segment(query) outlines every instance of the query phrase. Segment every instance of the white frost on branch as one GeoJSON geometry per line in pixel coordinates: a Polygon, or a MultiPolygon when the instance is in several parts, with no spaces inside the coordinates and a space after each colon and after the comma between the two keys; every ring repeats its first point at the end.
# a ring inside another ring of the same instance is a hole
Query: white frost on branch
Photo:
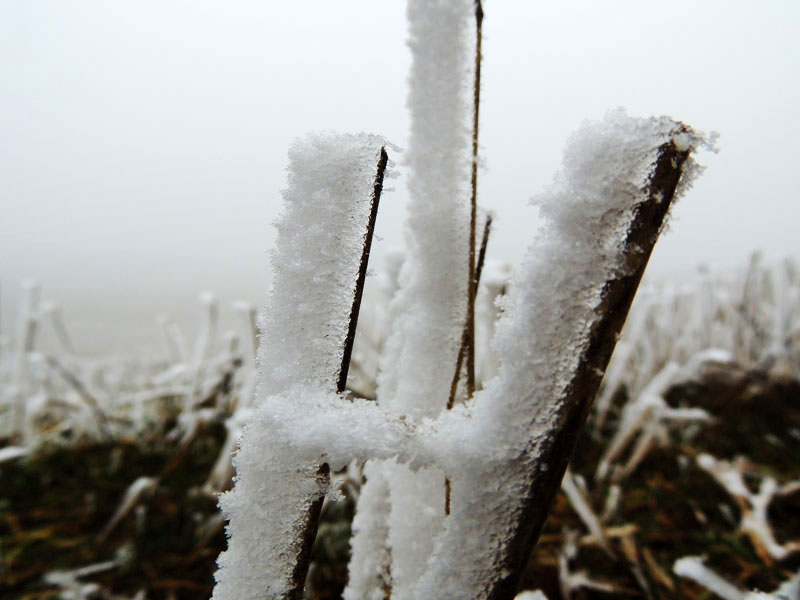
{"type": "Polygon", "coordinates": [[[746,595],[742,590],[729,582],[707,567],[706,567],[702,558],[694,556],[688,556],[680,559],[675,562],[673,566],[673,570],[676,575],[683,578],[691,579],[716,595],[725,600],[746,600],[746,595]]]}
{"type": "Polygon", "coordinates": [[[385,600],[391,587],[391,575],[390,571],[391,557],[390,550],[387,545],[388,535],[388,526],[386,519],[390,509],[389,498],[389,483],[385,476],[385,464],[372,460],[365,465],[363,474],[371,484],[363,486],[358,501],[358,510],[354,516],[352,525],[354,536],[361,544],[360,548],[353,548],[353,557],[349,566],[349,581],[343,596],[345,600],[385,600]]]}
{"type": "Polygon", "coordinates": [[[613,559],[614,555],[600,518],[591,506],[590,502],[584,489],[579,486],[575,475],[568,469],[565,474],[561,484],[561,488],[569,500],[576,513],[595,539],[605,553],[613,559]]]}
{"type": "Polygon", "coordinates": [[[319,457],[300,451],[280,436],[283,429],[279,417],[286,421],[309,408],[308,403],[318,400],[347,403],[335,394],[363,248],[379,157],[385,141],[376,135],[312,135],[291,146],[287,188],[283,193],[285,204],[272,257],[273,289],[262,321],[262,342],[258,353],[260,377],[254,419],[245,429],[234,464],[238,472],[234,489],[220,497],[220,505],[228,519],[229,548],[220,555],[214,599],[241,600],[283,596],[289,591],[309,507],[327,490],[327,479],[319,476],[319,457]]]}
{"type": "Polygon", "coordinates": [[[468,91],[463,80],[468,58],[465,37],[472,23],[473,0],[459,0],[455,2],[431,2],[414,0],[407,6],[413,59],[410,80],[411,135],[405,161],[409,168],[408,184],[410,195],[407,226],[407,253],[400,275],[400,285],[392,311],[403,316],[389,338],[379,381],[380,401],[407,410],[416,416],[435,416],[445,406],[463,328],[466,309],[468,229],[467,186],[470,171],[469,138],[467,125],[468,91]]]}
{"type": "MultiPolygon", "coordinates": [[[[627,272],[624,243],[636,206],[646,200],[646,186],[661,145],[669,142],[680,126],[669,119],[632,119],[620,110],[610,113],[603,122],[588,124],[571,140],[564,159],[564,170],[551,189],[536,200],[549,224],[529,252],[517,278],[510,287],[507,313],[498,325],[495,344],[501,364],[499,373],[472,401],[460,407],[471,424],[471,436],[462,432],[441,451],[450,453],[446,460],[452,484],[451,516],[447,520],[426,573],[416,589],[417,597],[459,598],[484,596],[496,581],[511,574],[501,568],[505,547],[514,529],[517,508],[508,498],[523,498],[536,471],[549,468],[539,462],[540,446],[556,426],[559,404],[588,345],[590,326],[595,322],[605,282],[627,272]],[[484,458],[476,463],[469,459],[477,454],[484,458]]],[[[699,169],[689,158],[679,190],[685,190],[699,169]]],[[[704,142],[692,134],[692,148],[704,142]]]]}
{"type": "Polygon", "coordinates": [[[698,466],[710,474],[729,494],[735,498],[742,512],[739,530],[749,536],[760,555],[768,562],[770,558],[781,560],[796,552],[800,552],[800,540],[782,544],[778,542],[768,519],[768,507],[772,500],[783,493],[785,489],[794,489],[796,482],[791,482],[785,486],[780,486],[774,478],[768,475],[763,476],[757,493],[751,493],[744,478],[747,463],[741,458],[732,462],[715,458],[708,454],[701,454],[696,459],[698,466]]]}
{"type": "MultiPolygon", "coordinates": [[[[407,252],[400,276],[400,288],[390,311],[400,316],[387,341],[381,363],[377,394],[379,404],[405,411],[414,418],[433,417],[445,408],[465,322],[468,278],[469,211],[468,202],[471,164],[470,125],[472,110],[469,81],[471,54],[470,34],[474,29],[474,0],[410,0],[407,10],[412,61],[409,79],[410,139],[404,162],[409,167],[408,183],[407,252]]],[[[438,468],[414,474],[401,464],[389,464],[390,508],[386,543],[365,527],[355,532],[352,542],[354,561],[391,546],[392,599],[414,598],[410,587],[422,575],[445,516],[444,471],[438,468]],[[378,544],[373,548],[366,546],[368,541],[378,544]]],[[[351,572],[351,585],[363,589],[358,570],[351,572]]],[[[377,525],[379,516],[369,520],[377,525]]]]}
{"type": "Polygon", "coordinates": [[[596,474],[598,479],[605,478],[613,461],[621,455],[635,437],[637,438],[629,457],[624,466],[620,468],[615,478],[617,480],[632,473],[656,444],[667,445],[669,441],[669,429],[694,421],[707,421],[712,418],[705,410],[694,408],[674,408],[669,406],[664,397],[671,386],[681,381],[693,380],[700,366],[704,364],[703,357],[699,357],[682,368],[675,362],[668,362],[642,391],[636,399],[626,404],[619,426],[599,463],[596,474]]]}
{"type": "Polygon", "coordinates": [[[342,347],[347,331],[380,150],[386,143],[382,137],[364,134],[356,135],[315,134],[294,142],[289,151],[288,187],[283,191],[284,207],[276,226],[277,232],[276,247],[270,252],[273,275],[272,290],[261,328],[263,342],[259,348],[260,398],[286,390],[299,381],[333,391],[341,364],[342,347]]]}
{"type": "Polygon", "coordinates": [[[781,584],[778,588],[771,593],[756,591],[746,592],[723,578],[704,564],[704,558],[696,556],[686,556],[676,561],[673,566],[674,573],[680,577],[690,579],[724,600],[797,600],[800,596],[800,572],[790,579],[781,584]]]}

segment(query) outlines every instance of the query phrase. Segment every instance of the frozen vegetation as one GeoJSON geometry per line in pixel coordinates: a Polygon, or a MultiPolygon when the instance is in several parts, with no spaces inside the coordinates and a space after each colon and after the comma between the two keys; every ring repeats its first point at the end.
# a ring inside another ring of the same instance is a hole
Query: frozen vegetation
{"type": "MultiPolygon", "coordinates": [[[[601,399],[610,386],[626,391],[627,401],[617,418],[613,402],[606,416],[605,477],[606,483],[592,480],[592,473],[572,474],[565,487],[579,523],[585,528],[583,545],[597,538],[597,522],[615,554],[625,526],[614,525],[614,517],[648,456],[673,443],[676,435],[692,434],[685,425],[657,434],[645,450],[633,451],[640,432],[661,423],[650,410],[633,430],[624,415],[647,405],[668,407],[669,390],[698,380],[708,373],[752,369],[795,380],[800,376],[800,321],[796,309],[800,285],[794,260],[768,264],[757,258],[737,271],[712,274],[702,270],[679,286],[650,281],[640,291],[600,392],[601,399]],[[606,501],[587,501],[588,509],[572,498],[588,498],[594,489],[608,489],[606,501]],[[632,431],[628,442],[616,453],[607,452],[623,432],[632,431]],[[752,313],[757,308],[762,335],[754,334],[752,313]],[[629,345],[640,348],[636,355],[618,352],[629,345]],[[713,343],[706,336],[711,329],[719,336],[713,343]],[[628,369],[619,369],[620,359],[630,360],[628,369]],[[626,378],[615,381],[608,376],[623,372],[626,378]],[[634,326],[649,321],[647,328],[634,326]]],[[[34,338],[23,360],[25,389],[24,434],[12,442],[4,430],[5,445],[0,451],[0,467],[51,448],[67,448],[110,437],[116,440],[137,439],[162,432],[171,415],[180,414],[170,436],[181,439],[200,423],[222,417],[229,431],[229,444],[220,450],[219,459],[207,476],[206,488],[210,493],[226,489],[231,475],[230,453],[243,424],[252,420],[247,400],[251,397],[255,367],[248,344],[231,344],[231,340],[253,336],[244,318],[240,332],[219,335],[204,363],[199,395],[194,389],[197,379],[194,368],[180,361],[123,363],[85,357],[63,349],[53,356],[39,352],[34,338]],[[100,414],[86,400],[87,393],[98,403],[100,414]],[[227,392],[221,383],[231,380],[227,392]]],[[[710,481],[718,481],[732,505],[748,509],[728,522],[726,527],[763,548],[763,565],[796,559],[799,539],[787,540],[779,524],[768,516],[770,504],[798,493],[799,485],[741,455],[739,459],[699,455],[695,462],[710,481]]],[[[380,319],[388,313],[397,273],[389,268],[374,279],[363,308],[349,381],[363,391],[375,390],[373,355],[384,347],[386,331],[380,319]]],[[[375,532],[378,540],[386,538],[389,487],[362,486],[354,529],[375,532]]],[[[675,566],[675,576],[712,589],[722,580],[741,597],[754,597],[729,574],[721,575],[698,559],[675,566]]],[[[14,381],[20,372],[13,345],[5,340],[2,365],[2,425],[8,429],[20,386],[14,381]]],[[[500,264],[487,265],[478,300],[510,293],[509,270],[500,264]]],[[[390,548],[350,565],[364,577],[390,581],[390,548]]],[[[121,519],[133,519],[134,504],[146,502],[157,474],[147,482],[131,478],[131,492],[118,498],[121,519]]],[[[561,576],[564,588],[587,591],[608,584],[574,568],[567,552],[561,576]]],[[[307,442],[336,447],[334,427],[347,429],[349,417],[342,413],[341,420],[304,435],[307,442]]],[[[381,434],[394,448],[410,447],[410,435],[380,418],[371,423],[385,428],[381,434]]],[[[40,306],[18,325],[28,331],[32,320],[41,334],[54,324],[40,306]]],[[[479,337],[496,326],[496,311],[477,311],[479,337]]],[[[93,576],[75,572],[66,589],[88,589],[93,576]]],[[[492,351],[480,355],[478,373],[498,360],[492,351]]],[[[701,437],[709,421],[703,416],[693,429],[701,437]]],[[[357,464],[344,478],[359,481],[362,473],[357,464]]],[[[600,406],[596,405],[588,427],[596,431],[600,406]]],[[[478,376],[477,387],[482,390],[490,380],[478,376]]],[[[357,497],[357,488],[344,489],[346,496],[357,497]]],[[[712,550],[701,546],[692,549],[696,555],[712,550]]],[[[771,590],[772,598],[794,598],[771,590]]],[[[372,462],[362,471],[369,481],[372,462]]],[[[102,522],[96,535],[112,523],[102,522]]],[[[58,572],[51,581],[66,581],[58,572]]],[[[198,340],[207,326],[202,320],[198,340]]],[[[380,448],[366,449],[374,457],[380,448]]],[[[371,402],[364,410],[378,409],[371,402]]],[[[346,455],[335,458],[344,465],[346,455]]],[[[313,406],[313,397],[302,405],[313,406]]],[[[719,416],[709,412],[711,422],[719,416]]],[[[80,339],[71,344],[80,349],[80,339]]]]}
{"type": "MultiPolygon", "coordinates": [[[[176,442],[178,451],[163,472],[133,479],[97,538],[105,539],[128,518],[146,519],[144,508],[207,423],[224,423],[225,439],[200,493],[219,494],[229,539],[216,574],[215,599],[301,598],[321,512],[344,495],[356,502],[346,598],[513,598],[559,484],[580,529],[565,529],[555,568],[560,597],[581,593],[627,594],[631,591],[574,565],[585,548],[597,549],[609,563],[626,565],[641,597],[654,597],[655,586],[674,592],[682,578],[723,598],[795,598],[799,581],[789,570],[774,592],[754,592],[729,581],[692,555],[665,566],[636,546],[631,526],[615,523],[628,484],[657,453],[672,449],[679,469],[704,477],[739,508],[738,519],[725,507],[731,533],[747,540],[764,569],[786,564],[800,552],[800,540],[786,540],[770,518],[770,504],[800,491],[798,480],[786,480],[744,457],[723,457],[684,449],[718,417],[707,409],[671,400],[675,389],[702,381],[710,371],[752,370],[795,382],[800,376],[800,270],[794,261],[765,265],[756,254],[744,274],[701,274],[679,286],[649,283],[641,288],[623,330],[625,316],[671,203],[685,193],[701,170],[692,154],[711,145],[704,135],[670,118],[633,118],[620,109],[585,125],[568,140],[560,173],[534,201],[546,223],[519,267],[476,258],[475,222],[469,201],[477,147],[477,75],[474,2],[409,2],[411,136],[403,153],[378,135],[313,134],[292,145],[276,246],[271,255],[272,289],[258,324],[252,304],[235,303],[242,331],[220,335],[218,301],[208,293],[200,298],[203,322],[192,349],[169,319],[160,319],[168,361],[119,364],[80,356],[56,305],[42,302],[38,284],[26,284],[14,340],[4,339],[0,367],[1,467],[51,449],[161,435],[176,442]],[[392,255],[361,304],[372,230],[384,177],[404,177],[410,193],[405,250],[392,255]],[[603,442],[590,469],[564,471],[587,416],[589,437],[603,442]],[[46,325],[59,341],[59,353],[37,352],[36,332],[46,325]]],[[[120,557],[76,569],[51,571],[44,581],[77,598],[99,591],[80,580],[122,565],[120,557]]],[[[546,599],[545,590],[520,592],[519,599],[546,599]]],[[[217,516],[206,524],[211,531],[222,523],[217,516]]],[[[696,508],[697,521],[709,518],[696,508]]]]}

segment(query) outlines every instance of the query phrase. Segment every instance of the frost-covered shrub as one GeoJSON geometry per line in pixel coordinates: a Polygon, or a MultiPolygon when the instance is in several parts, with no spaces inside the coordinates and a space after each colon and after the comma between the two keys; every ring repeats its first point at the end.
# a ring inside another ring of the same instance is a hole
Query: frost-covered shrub
{"type": "Polygon", "coordinates": [[[698,168],[689,154],[705,142],[702,136],[670,118],[633,119],[619,110],[585,127],[568,142],[563,171],[536,201],[548,224],[512,281],[494,339],[496,372],[479,391],[451,402],[459,355],[473,334],[464,332],[471,313],[474,245],[468,183],[476,159],[468,131],[477,109],[468,75],[475,75],[469,34],[475,22],[473,1],[429,2],[411,0],[408,8],[412,57],[410,104],[412,117],[410,143],[403,160],[411,198],[407,228],[408,245],[388,315],[391,325],[379,361],[376,402],[342,394],[361,270],[381,175],[378,165],[386,142],[375,136],[314,136],[298,143],[290,153],[289,179],[273,262],[274,286],[265,313],[259,359],[259,383],[252,419],[244,431],[236,460],[236,487],[220,499],[229,521],[229,549],[221,556],[215,599],[300,597],[321,501],[329,487],[328,470],[366,461],[366,479],[356,513],[348,598],[399,598],[510,598],[554,495],[671,202],[688,188],[698,168]]]}

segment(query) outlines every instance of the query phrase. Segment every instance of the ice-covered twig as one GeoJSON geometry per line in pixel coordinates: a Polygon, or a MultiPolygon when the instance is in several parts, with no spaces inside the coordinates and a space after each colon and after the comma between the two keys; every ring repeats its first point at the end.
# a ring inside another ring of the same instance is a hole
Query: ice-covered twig
{"type": "Polygon", "coordinates": [[[703,409],[683,408],[672,408],[666,403],[664,396],[670,387],[680,380],[691,379],[699,365],[705,364],[701,357],[682,368],[673,362],[667,363],[636,399],[625,406],[620,424],[598,465],[597,477],[602,479],[606,476],[613,461],[615,461],[638,434],[634,447],[626,463],[615,475],[615,480],[619,480],[633,472],[657,443],[666,444],[669,439],[669,429],[677,425],[695,421],[707,421],[712,417],[703,409]]]}
{"type": "Polygon", "coordinates": [[[15,460],[25,456],[30,453],[30,446],[7,446],[0,449],[0,464],[7,461],[15,460]]]}
{"type": "Polygon", "coordinates": [[[253,305],[245,301],[237,301],[233,303],[233,309],[241,318],[248,334],[248,338],[252,343],[248,346],[252,348],[252,360],[254,361],[257,354],[258,344],[258,326],[257,311],[253,305]]]}
{"type": "MultiPolygon", "coordinates": [[[[628,368],[628,359],[634,350],[634,345],[623,337],[617,344],[603,379],[602,385],[596,401],[596,416],[593,426],[595,432],[599,434],[605,424],[614,397],[621,387],[623,376],[628,368]]],[[[628,331],[632,328],[629,324],[628,331]]]]}
{"type": "Polygon", "coordinates": [[[231,483],[234,472],[232,460],[244,425],[251,417],[250,411],[245,407],[239,407],[234,414],[225,420],[226,438],[219,452],[217,459],[208,476],[203,488],[206,492],[211,493],[226,491],[231,483]]]}
{"type": "MultiPolygon", "coordinates": [[[[770,475],[763,475],[758,493],[752,493],[746,484],[744,479],[745,463],[741,458],[733,462],[718,459],[708,454],[702,454],[697,457],[697,464],[706,471],[730,494],[735,498],[742,512],[739,530],[749,536],[762,560],[769,564],[773,559],[781,560],[793,553],[800,551],[800,540],[781,544],[777,540],[768,519],[768,507],[773,498],[781,494],[783,488],[770,475]]],[[[789,482],[788,486],[793,489],[796,482],[789,482]]]]}
{"type": "MultiPolygon", "coordinates": [[[[273,419],[273,410],[292,412],[293,389],[302,397],[319,395],[343,402],[334,392],[345,382],[362,285],[366,272],[365,259],[388,161],[382,137],[363,135],[315,135],[296,143],[290,150],[289,185],[284,194],[284,214],[278,224],[277,248],[272,252],[273,288],[265,313],[259,357],[260,382],[254,422],[245,428],[236,458],[237,481],[233,490],[221,496],[220,505],[228,518],[229,549],[220,555],[213,598],[231,600],[270,597],[300,599],[328,478],[327,457],[296,452],[276,435],[283,429],[273,419]]],[[[303,411],[307,406],[300,402],[296,410],[303,411]]]]}
{"type": "MultiPolygon", "coordinates": [[[[492,220],[491,215],[487,213],[483,230],[481,244],[470,285],[468,314],[456,363],[456,367],[446,408],[450,411],[454,406],[465,353],[468,353],[466,399],[472,398],[475,388],[475,356],[476,352],[475,304],[481,277],[492,220]]],[[[445,475],[445,515],[450,515],[450,501],[451,489],[449,480],[445,475]]],[[[479,0],[476,9],[478,17],[478,45],[480,48],[480,22],[482,18],[482,8],[479,0]]],[[[470,253],[473,254],[474,236],[474,232],[471,232],[470,253]]],[[[475,183],[473,179],[473,202],[475,190],[475,183]]]]}
{"type": "Polygon", "coordinates": [[[358,540],[353,548],[353,555],[349,565],[349,581],[343,596],[345,600],[382,600],[391,596],[392,582],[390,569],[391,561],[391,551],[387,545],[388,535],[388,525],[386,518],[390,510],[390,490],[383,463],[371,461],[365,465],[364,474],[371,485],[362,487],[362,492],[358,500],[358,509],[352,522],[353,539],[358,540]]]}
{"type": "Polygon", "coordinates": [[[298,385],[282,393],[263,399],[247,429],[254,429],[253,423],[259,423],[264,429],[272,431],[272,440],[297,456],[328,463],[334,471],[343,468],[354,460],[362,462],[368,459],[393,459],[407,464],[415,470],[442,462],[441,443],[441,428],[452,429],[459,427],[462,415],[450,412],[436,420],[419,420],[373,401],[355,398],[348,401],[338,394],[316,390],[312,387],[298,385]]]}
{"type": "Polygon", "coordinates": [[[98,537],[99,540],[104,540],[130,511],[142,501],[154,493],[158,484],[158,479],[156,478],[142,476],[136,479],[127,489],[117,509],[112,517],[103,529],[98,537]]]}
{"type": "Polygon", "coordinates": [[[746,592],[723,578],[704,564],[704,558],[696,556],[687,556],[676,561],[673,566],[674,573],[681,577],[690,579],[724,600],[797,600],[800,596],[800,573],[781,584],[778,588],[771,593],[756,591],[746,592]]]}
{"type": "MultiPolygon", "coordinates": [[[[451,410],[455,403],[464,357],[467,353],[475,351],[474,344],[475,332],[474,297],[471,301],[473,315],[468,317],[468,321],[463,334],[456,363],[456,367],[451,385],[447,408],[451,410]]],[[[480,250],[478,255],[473,278],[475,289],[479,286],[488,243],[492,220],[491,214],[487,214],[482,235],[480,250]]],[[[472,384],[467,386],[467,399],[474,393],[475,377],[474,355],[472,361],[472,384]]],[[[471,370],[468,365],[467,371],[471,370]]]]}
{"type": "Polygon", "coordinates": [[[594,536],[597,542],[603,550],[609,557],[614,558],[614,554],[599,518],[595,512],[591,507],[584,491],[580,489],[575,480],[575,477],[568,468],[561,483],[561,488],[566,495],[576,513],[594,536]]]}
{"type": "Polygon", "coordinates": [[[65,367],[53,356],[47,356],[46,361],[49,367],[57,373],[72,387],[81,399],[90,409],[96,421],[98,430],[104,440],[108,442],[111,438],[111,432],[106,415],[95,398],[88,390],[84,384],[70,371],[65,367]]]}
{"type": "Polygon", "coordinates": [[[157,318],[157,323],[161,329],[168,352],[173,366],[179,365],[184,366],[189,363],[185,340],[177,325],[173,322],[165,315],[159,315],[157,318]]]}
{"type": "Polygon", "coordinates": [[[361,306],[365,282],[369,264],[369,259],[383,183],[388,163],[388,157],[385,147],[381,147],[377,165],[377,170],[370,202],[366,230],[360,255],[360,259],[346,335],[344,342],[340,369],[339,370],[336,388],[339,393],[344,392],[350,367],[351,358],[361,306]]]}
{"type": "Polygon", "coordinates": [[[61,309],[56,303],[49,302],[42,302],[41,309],[43,314],[49,317],[52,328],[56,335],[61,352],[68,357],[74,356],[75,350],[65,325],[61,309]]]}
{"type": "Polygon", "coordinates": [[[695,281],[678,287],[650,285],[643,287],[634,305],[607,373],[597,404],[596,431],[605,424],[612,397],[623,388],[631,399],[635,399],[654,376],[670,361],[686,365],[692,361],[704,358],[696,373],[716,363],[735,363],[744,367],[755,367],[777,375],[792,376],[800,367],[800,308],[800,290],[792,261],[770,266],[757,257],[752,260],[746,274],[739,276],[712,276],[706,271],[700,271],[695,281]],[[706,350],[720,348],[721,352],[706,350]]]}
{"type": "Polygon", "coordinates": [[[59,587],[61,591],[60,598],[64,600],[83,600],[97,596],[102,587],[95,583],[82,583],[79,579],[118,568],[120,564],[118,560],[112,560],[93,564],[71,570],[53,570],[44,575],[43,580],[45,584],[59,587]]]}
{"type": "Polygon", "coordinates": [[[797,600],[800,596],[800,571],[797,571],[794,576],[780,585],[773,593],[773,600],[797,600]]]}
{"type": "Polygon", "coordinates": [[[693,580],[700,585],[725,600],[746,600],[746,593],[742,590],[721,577],[709,568],[705,566],[703,558],[695,556],[690,556],[681,558],[674,563],[673,570],[677,576],[693,580]]]}
{"type": "Polygon", "coordinates": [[[611,594],[621,592],[613,584],[593,579],[584,571],[572,571],[569,565],[570,561],[577,555],[577,532],[566,530],[564,545],[558,557],[559,586],[563,597],[568,600],[572,598],[574,592],[581,589],[593,590],[611,594]]]}
{"type": "Polygon", "coordinates": [[[207,291],[200,294],[199,299],[204,311],[204,317],[200,335],[197,339],[195,347],[194,362],[195,367],[199,367],[203,362],[212,356],[214,345],[216,341],[216,335],[219,316],[219,304],[217,298],[213,293],[207,291]]]}
{"type": "Polygon", "coordinates": [[[192,366],[194,373],[191,396],[187,400],[187,409],[192,411],[202,399],[201,398],[206,362],[212,355],[216,339],[219,316],[219,304],[217,298],[210,292],[203,292],[199,298],[204,310],[205,316],[201,330],[196,342],[192,366]]]}
{"type": "Polygon", "coordinates": [[[12,409],[12,417],[10,421],[12,437],[19,436],[24,437],[24,426],[26,415],[26,406],[27,396],[30,391],[29,386],[29,373],[28,356],[33,351],[40,318],[41,285],[33,280],[25,280],[22,285],[16,344],[14,360],[14,370],[12,378],[14,399],[12,409]]]}
{"type": "Polygon", "coordinates": [[[182,363],[185,358],[176,340],[171,332],[169,317],[163,313],[156,316],[156,323],[161,331],[169,360],[171,364],[182,363]]]}
{"type": "Polygon", "coordinates": [[[642,562],[640,559],[640,553],[633,531],[627,535],[621,536],[620,540],[623,556],[625,557],[628,569],[641,590],[644,594],[647,600],[655,600],[654,591],[655,586],[650,573],[642,568],[642,562]]]}
{"type": "MultiPolygon", "coordinates": [[[[469,284],[474,275],[468,260],[470,233],[469,182],[473,164],[469,130],[474,121],[474,87],[465,75],[472,74],[471,34],[475,23],[475,0],[435,2],[412,0],[407,5],[411,57],[408,103],[411,121],[408,149],[404,156],[408,171],[409,202],[406,225],[407,252],[399,277],[400,286],[389,310],[397,317],[382,353],[376,394],[379,404],[405,412],[413,418],[432,417],[445,409],[467,314],[469,284]]],[[[385,544],[392,548],[392,599],[399,600],[415,598],[412,587],[422,575],[445,517],[445,473],[440,469],[411,474],[403,465],[387,465],[392,507],[388,516],[388,540],[374,549],[377,553],[385,544]]],[[[365,526],[353,540],[354,555],[363,556],[367,543],[373,543],[379,535],[368,533],[365,526]]],[[[377,587],[374,594],[384,593],[377,587]]]]}

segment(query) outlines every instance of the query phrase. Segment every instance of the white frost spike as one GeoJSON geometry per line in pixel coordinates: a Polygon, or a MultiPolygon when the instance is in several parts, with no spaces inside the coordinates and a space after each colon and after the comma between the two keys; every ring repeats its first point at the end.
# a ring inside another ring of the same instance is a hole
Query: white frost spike
{"type": "Polygon", "coordinates": [[[215,296],[210,292],[204,292],[199,296],[199,300],[203,307],[205,314],[201,333],[197,341],[195,349],[195,365],[198,369],[202,363],[212,356],[214,346],[216,339],[216,333],[219,316],[219,311],[218,302],[215,296]]]}
{"type": "Polygon", "coordinates": [[[220,504],[228,519],[229,548],[220,555],[214,599],[239,600],[284,596],[290,589],[303,527],[309,507],[326,491],[326,481],[318,476],[319,454],[308,456],[280,437],[282,427],[276,413],[285,421],[306,416],[305,397],[319,395],[331,402],[348,403],[334,395],[340,368],[366,232],[378,161],[385,141],[376,135],[312,135],[291,146],[287,188],[283,193],[285,204],[272,257],[273,286],[263,320],[261,344],[258,355],[260,380],[254,421],[244,431],[234,463],[238,473],[234,490],[221,496],[220,504]]]}
{"type": "MultiPolygon", "coordinates": [[[[467,203],[472,160],[470,140],[472,105],[468,75],[472,58],[470,39],[474,26],[474,0],[412,0],[408,3],[409,45],[412,55],[408,103],[411,115],[411,131],[405,162],[409,166],[408,186],[410,198],[407,225],[407,254],[400,276],[400,288],[390,311],[401,316],[385,345],[377,391],[378,402],[417,417],[436,415],[445,408],[465,320],[468,277],[469,211],[467,203]]],[[[410,588],[421,576],[445,516],[444,471],[438,468],[422,473],[410,473],[404,465],[392,465],[388,545],[392,548],[392,599],[415,598],[410,588]]]]}
{"type": "Polygon", "coordinates": [[[91,564],[72,570],[53,570],[44,575],[43,580],[46,584],[56,586],[60,588],[59,598],[63,600],[81,600],[101,595],[102,586],[93,582],[82,583],[79,579],[114,569],[120,566],[120,560],[115,560],[91,564]]]}
{"type": "Polygon", "coordinates": [[[71,357],[75,354],[74,347],[65,325],[62,312],[61,307],[51,301],[41,303],[41,312],[48,317],[52,328],[56,335],[60,352],[67,357],[71,357]]]}
{"type": "Polygon", "coordinates": [[[216,340],[219,312],[218,302],[215,296],[210,292],[204,292],[200,295],[199,300],[205,312],[204,321],[200,334],[196,342],[194,361],[194,381],[187,401],[189,410],[194,408],[196,404],[202,400],[202,388],[208,361],[212,355],[216,340]]]}
{"type": "Polygon", "coordinates": [[[15,396],[11,422],[11,435],[24,435],[24,425],[26,417],[26,400],[30,391],[30,367],[28,363],[28,355],[33,352],[40,319],[41,286],[36,280],[25,280],[22,284],[13,372],[13,392],[15,396]]]}
{"type": "Polygon", "coordinates": [[[262,328],[262,343],[259,350],[260,398],[283,391],[298,382],[312,383],[333,391],[341,364],[342,345],[346,335],[380,151],[386,143],[382,137],[367,134],[353,135],[316,134],[295,142],[289,152],[288,188],[283,191],[284,208],[276,227],[278,232],[275,249],[270,253],[274,272],[272,290],[262,328]]]}
{"type": "Polygon", "coordinates": [[[694,581],[725,600],[746,600],[747,597],[743,591],[721,577],[705,565],[701,557],[690,556],[692,557],[684,557],[676,561],[673,566],[673,571],[677,576],[693,580],[694,581]]]}
{"type": "Polygon", "coordinates": [[[603,551],[613,559],[614,555],[604,529],[601,523],[600,519],[592,508],[584,491],[580,489],[576,483],[575,477],[570,470],[567,470],[561,484],[561,488],[567,496],[573,508],[585,525],[594,536],[603,551]]]}
{"type": "Polygon", "coordinates": [[[143,476],[136,479],[127,489],[120,504],[111,519],[100,534],[101,539],[106,538],[122,519],[136,506],[144,499],[154,493],[158,484],[158,479],[143,476]]]}
{"type": "Polygon", "coordinates": [[[712,570],[705,566],[703,557],[687,556],[676,561],[673,566],[673,571],[677,575],[694,581],[724,600],[797,600],[800,596],[800,573],[782,584],[773,593],[768,593],[757,591],[746,592],[724,579],[712,570]]]}
{"type": "Polygon", "coordinates": [[[405,161],[410,169],[408,184],[410,196],[407,225],[408,250],[400,276],[400,289],[393,303],[392,312],[404,315],[388,340],[378,392],[380,400],[422,415],[436,415],[446,404],[466,313],[468,230],[469,214],[465,199],[469,197],[467,185],[470,176],[469,97],[464,75],[469,63],[466,38],[473,23],[473,0],[442,1],[412,0],[407,7],[413,63],[410,78],[411,135],[405,161]]]}
{"type": "Polygon", "coordinates": [[[233,303],[233,308],[243,322],[246,332],[247,346],[252,349],[251,359],[254,360],[257,354],[258,339],[257,310],[249,303],[245,301],[237,301],[233,303]]]}
{"type": "Polygon", "coordinates": [[[6,446],[0,450],[0,464],[7,461],[12,461],[27,455],[31,451],[30,447],[24,446],[6,446]]]}
{"type": "Polygon", "coordinates": [[[364,473],[371,485],[364,485],[358,500],[358,509],[353,520],[353,536],[351,541],[352,555],[349,565],[349,581],[343,596],[345,600],[384,600],[391,585],[391,577],[389,571],[391,556],[387,546],[388,528],[385,517],[390,511],[389,494],[389,483],[384,476],[385,464],[372,461],[365,464],[364,473]]]}
{"type": "Polygon", "coordinates": [[[762,554],[766,552],[774,559],[781,560],[793,553],[800,552],[800,540],[780,544],[777,540],[768,519],[768,509],[770,502],[787,488],[793,489],[797,482],[791,482],[782,488],[775,479],[768,475],[763,476],[758,493],[752,493],[744,480],[744,463],[741,458],[733,462],[717,459],[707,454],[700,454],[696,460],[698,466],[711,474],[718,483],[739,502],[743,514],[739,526],[740,531],[750,536],[756,549],[762,554]]]}

